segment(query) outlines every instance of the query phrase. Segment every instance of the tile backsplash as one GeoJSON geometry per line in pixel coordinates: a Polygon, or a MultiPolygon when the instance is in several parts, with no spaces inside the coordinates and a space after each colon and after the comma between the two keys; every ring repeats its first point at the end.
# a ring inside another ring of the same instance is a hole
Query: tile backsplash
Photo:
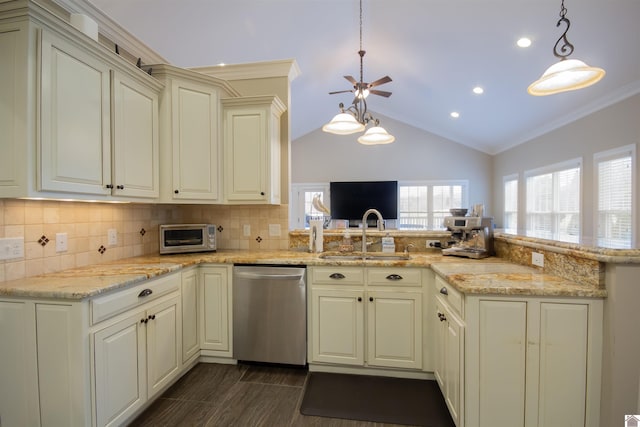
{"type": "Polygon", "coordinates": [[[158,254],[158,225],[166,223],[197,222],[214,223],[219,226],[218,249],[238,249],[267,250],[288,248],[288,206],[163,205],[151,204],[122,204],[0,199],[0,237],[24,237],[24,258],[0,261],[0,282],[136,256],[158,254]],[[67,233],[68,247],[66,251],[56,252],[56,233],[67,233]],[[111,228],[117,231],[117,244],[109,245],[108,232],[111,228]],[[244,235],[245,228],[249,235],[244,235]],[[276,235],[279,228],[280,236],[276,235]]]}

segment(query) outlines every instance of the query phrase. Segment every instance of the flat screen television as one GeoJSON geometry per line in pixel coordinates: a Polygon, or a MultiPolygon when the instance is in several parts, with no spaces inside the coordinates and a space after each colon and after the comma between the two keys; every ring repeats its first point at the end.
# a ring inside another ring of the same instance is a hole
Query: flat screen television
{"type": "MultiPolygon", "coordinates": [[[[348,219],[351,226],[357,226],[361,221],[364,214],[368,209],[373,208],[377,209],[385,220],[398,218],[398,181],[354,181],[350,182],[330,182],[330,195],[331,217],[334,219],[348,219]]],[[[368,219],[368,225],[375,225],[376,217],[372,214],[368,219]]]]}

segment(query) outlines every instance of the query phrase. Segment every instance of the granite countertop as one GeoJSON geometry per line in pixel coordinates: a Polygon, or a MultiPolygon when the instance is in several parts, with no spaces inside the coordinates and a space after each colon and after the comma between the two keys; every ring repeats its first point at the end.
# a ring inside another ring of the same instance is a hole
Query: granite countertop
{"type": "Polygon", "coordinates": [[[412,253],[410,260],[369,260],[353,259],[349,260],[323,259],[318,254],[294,251],[242,251],[238,250],[195,254],[143,256],[56,272],[43,275],[0,283],[0,296],[5,296],[78,300],[94,297],[114,290],[134,285],[145,280],[188,267],[206,263],[219,264],[325,265],[336,266],[430,267],[463,293],[486,293],[528,295],[552,295],[606,297],[606,291],[582,286],[555,276],[540,273],[535,269],[510,263],[495,257],[477,260],[443,256],[438,252],[428,253],[412,253]]]}
{"type": "Polygon", "coordinates": [[[536,268],[505,262],[483,263],[432,263],[431,268],[457,290],[465,294],[484,294],[542,296],[565,296],[603,298],[607,296],[606,290],[570,281],[554,275],[544,273],[536,268]]]}

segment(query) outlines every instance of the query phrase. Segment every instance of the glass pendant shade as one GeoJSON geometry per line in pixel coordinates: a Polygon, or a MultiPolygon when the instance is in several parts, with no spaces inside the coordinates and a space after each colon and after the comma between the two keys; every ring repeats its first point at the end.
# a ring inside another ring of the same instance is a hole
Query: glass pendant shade
{"type": "Polygon", "coordinates": [[[594,84],[600,80],[606,74],[603,69],[595,67],[591,67],[579,60],[575,59],[564,59],[550,66],[537,81],[533,82],[528,88],[528,93],[537,96],[543,96],[584,88],[594,84]]]}
{"type": "Polygon", "coordinates": [[[364,135],[363,135],[358,138],[358,142],[364,145],[374,145],[387,144],[391,143],[395,141],[395,137],[391,135],[383,128],[379,126],[373,126],[366,131],[364,135]]]}
{"type": "Polygon", "coordinates": [[[339,135],[347,135],[352,134],[357,132],[361,132],[365,129],[365,125],[357,121],[354,116],[348,113],[343,112],[336,115],[329,123],[325,124],[322,128],[323,131],[339,135]]]}

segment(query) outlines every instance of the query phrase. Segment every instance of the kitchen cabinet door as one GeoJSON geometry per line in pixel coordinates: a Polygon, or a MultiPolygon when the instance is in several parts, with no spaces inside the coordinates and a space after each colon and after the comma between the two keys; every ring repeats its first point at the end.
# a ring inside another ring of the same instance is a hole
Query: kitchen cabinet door
{"type": "Polygon", "coordinates": [[[218,267],[206,266],[200,268],[199,286],[200,326],[200,346],[203,351],[202,354],[224,356],[230,357],[232,353],[231,342],[232,333],[230,279],[230,266],[222,266],[218,267]]]}
{"type": "Polygon", "coordinates": [[[413,292],[367,291],[367,348],[367,364],[375,366],[393,367],[415,369],[422,369],[422,293],[413,292]]]}
{"type": "Polygon", "coordinates": [[[285,110],[284,104],[275,96],[258,97],[232,98],[223,99],[224,116],[225,200],[230,203],[257,203],[280,204],[280,117],[285,110]]]}
{"type": "Polygon", "coordinates": [[[181,296],[182,310],[182,363],[187,364],[200,353],[199,331],[198,312],[199,314],[198,293],[198,268],[193,268],[189,270],[182,272],[181,296]]]}
{"type": "Polygon", "coordinates": [[[105,186],[111,183],[111,165],[110,66],[51,31],[42,30],[40,126],[40,179],[38,191],[46,191],[103,195],[111,195],[111,190],[105,186]]]}
{"type": "Polygon", "coordinates": [[[122,424],[125,420],[140,408],[147,401],[147,386],[145,336],[146,330],[144,321],[146,317],[145,311],[138,311],[117,322],[96,332],[93,337],[94,355],[94,371],[96,422],[97,426],[114,426],[122,424]]]}
{"type": "Polygon", "coordinates": [[[113,178],[110,182],[114,195],[128,197],[155,198],[159,197],[159,154],[158,93],[154,90],[137,82],[118,71],[113,71],[112,85],[113,97],[113,147],[114,153],[113,178]]]}
{"type": "Polygon", "coordinates": [[[310,357],[312,362],[322,362],[360,366],[364,365],[364,292],[360,290],[346,290],[324,289],[320,287],[312,287],[311,292],[311,317],[310,321],[311,327],[310,336],[312,340],[310,357]]]}
{"type": "Polygon", "coordinates": [[[177,296],[147,310],[146,316],[147,320],[146,327],[148,398],[151,398],[164,388],[178,373],[180,366],[180,353],[179,340],[181,327],[179,298],[177,296]]]}

